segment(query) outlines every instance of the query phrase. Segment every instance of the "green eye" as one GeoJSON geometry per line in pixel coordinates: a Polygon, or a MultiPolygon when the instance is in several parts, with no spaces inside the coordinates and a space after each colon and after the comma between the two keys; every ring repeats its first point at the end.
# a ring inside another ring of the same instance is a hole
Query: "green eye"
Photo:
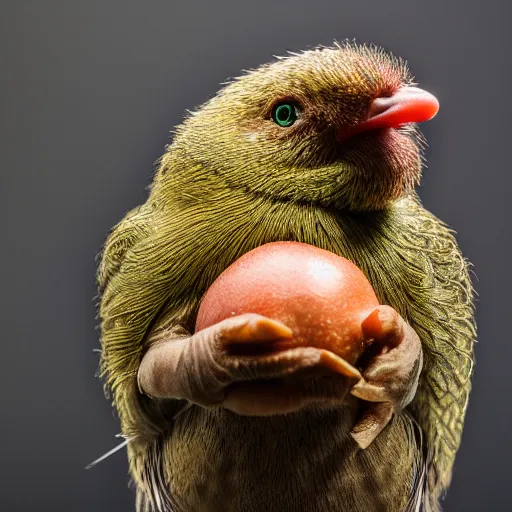
{"type": "Polygon", "coordinates": [[[282,127],[288,127],[294,124],[298,117],[298,111],[297,107],[293,104],[289,103],[281,103],[276,106],[273,111],[272,116],[275,123],[282,127]]]}

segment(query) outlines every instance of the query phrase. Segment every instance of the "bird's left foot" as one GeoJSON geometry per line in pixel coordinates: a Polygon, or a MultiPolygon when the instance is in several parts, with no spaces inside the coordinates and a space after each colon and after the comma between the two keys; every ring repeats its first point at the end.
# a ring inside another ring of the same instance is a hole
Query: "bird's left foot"
{"type": "Polygon", "coordinates": [[[378,306],[362,323],[363,332],[369,338],[373,338],[374,342],[363,361],[363,377],[351,390],[352,395],[367,402],[363,405],[361,416],[350,434],[362,449],[368,447],[389,422],[393,414],[399,412],[411,402],[415,395],[423,362],[423,356],[420,339],[412,327],[390,306],[378,306]]]}

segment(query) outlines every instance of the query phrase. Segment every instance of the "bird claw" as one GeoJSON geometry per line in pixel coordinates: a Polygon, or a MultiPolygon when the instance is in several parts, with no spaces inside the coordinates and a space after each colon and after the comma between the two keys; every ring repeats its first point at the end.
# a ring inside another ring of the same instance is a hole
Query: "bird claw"
{"type": "Polygon", "coordinates": [[[415,395],[423,362],[421,343],[417,334],[394,309],[388,306],[380,306],[362,322],[364,335],[375,340],[372,349],[377,348],[377,352],[371,359],[363,371],[363,377],[351,390],[352,395],[366,402],[358,422],[352,430],[351,435],[361,448],[365,448],[369,446],[391,419],[393,413],[398,413],[411,402],[415,395]]]}
{"type": "Polygon", "coordinates": [[[352,389],[351,394],[356,397],[366,401],[373,402],[392,402],[392,400],[387,389],[382,386],[377,386],[366,382],[363,377],[352,389]]]}
{"type": "Polygon", "coordinates": [[[361,449],[365,449],[370,445],[386,426],[390,420],[393,414],[393,406],[389,403],[383,402],[381,403],[369,403],[364,409],[360,417],[358,422],[352,430],[351,435],[361,449]]]}
{"type": "Polygon", "coordinates": [[[303,382],[312,378],[342,376],[348,392],[353,383],[361,379],[361,373],[346,361],[325,349],[297,346],[293,339],[293,332],[282,323],[256,314],[244,314],[227,319],[192,335],[170,340],[151,346],[144,356],[138,371],[139,390],[151,397],[182,399],[204,407],[222,406],[240,414],[251,415],[263,415],[293,411],[308,405],[314,397],[302,396],[303,382]],[[295,381],[298,387],[294,390],[289,381],[295,381]]]}

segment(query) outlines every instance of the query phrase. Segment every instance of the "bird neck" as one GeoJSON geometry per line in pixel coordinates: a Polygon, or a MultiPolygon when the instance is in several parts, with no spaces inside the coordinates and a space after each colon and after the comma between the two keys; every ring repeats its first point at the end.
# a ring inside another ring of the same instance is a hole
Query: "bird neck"
{"type": "Polygon", "coordinates": [[[171,308],[195,311],[204,292],[223,271],[243,254],[266,243],[277,241],[293,241],[311,244],[349,259],[363,271],[374,287],[381,303],[397,304],[400,313],[402,303],[400,289],[407,290],[409,277],[402,271],[404,254],[414,248],[414,243],[404,238],[404,233],[410,232],[409,220],[424,211],[414,194],[394,202],[385,210],[359,213],[321,207],[315,204],[279,200],[260,194],[254,194],[241,186],[229,187],[212,171],[208,172],[200,165],[182,156],[178,159],[172,154],[164,158],[155,180],[148,204],[154,210],[153,227],[157,228],[152,235],[147,257],[147,268],[153,260],[155,264],[154,275],[148,277],[162,286],[162,299],[171,308]],[[187,170],[177,166],[178,160],[187,170]]]}

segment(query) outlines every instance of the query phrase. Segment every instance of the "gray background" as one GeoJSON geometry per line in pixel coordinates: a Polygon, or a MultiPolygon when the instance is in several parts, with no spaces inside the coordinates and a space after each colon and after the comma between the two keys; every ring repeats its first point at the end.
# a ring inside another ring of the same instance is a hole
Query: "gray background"
{"type": "Polygon", "coordinates": [[[478,305],[479,339],[476,373],[465,431],[445,511],[509,511],[512,416],[508,377],[512,348],[509,332],[511,277],[509,263],[511,244],[509,193],[511,184],[510,147],[510,20],[505,1],[347,1],[225,2],[104,0],[72,1],[13,0],[1,3],[0,25],[1,91],[0,140],[1,284],[1,334],[0,509],[7,511],[133,511],[133,492],[127,488],[127,465],[122,452],[88,472],[83,469],[86,464],[115,445],[118,426],[95,374],[99,357],[91,351],[98,346],[94,301],[95,257],[109,228],[129,209],[145,200],[153,163],[162,153],[172,127],[180,122],[186,108],[193,108],[216,91],[220,82],[288,50],[297,50],[347,37],[378,43],[407,59],[420,84],[438,96],[442,107],[438,116],[424,128],[431,146],[421,191],[425,205],[457,230],[462,249],[474,264],[480,298],[478,305]]]}

